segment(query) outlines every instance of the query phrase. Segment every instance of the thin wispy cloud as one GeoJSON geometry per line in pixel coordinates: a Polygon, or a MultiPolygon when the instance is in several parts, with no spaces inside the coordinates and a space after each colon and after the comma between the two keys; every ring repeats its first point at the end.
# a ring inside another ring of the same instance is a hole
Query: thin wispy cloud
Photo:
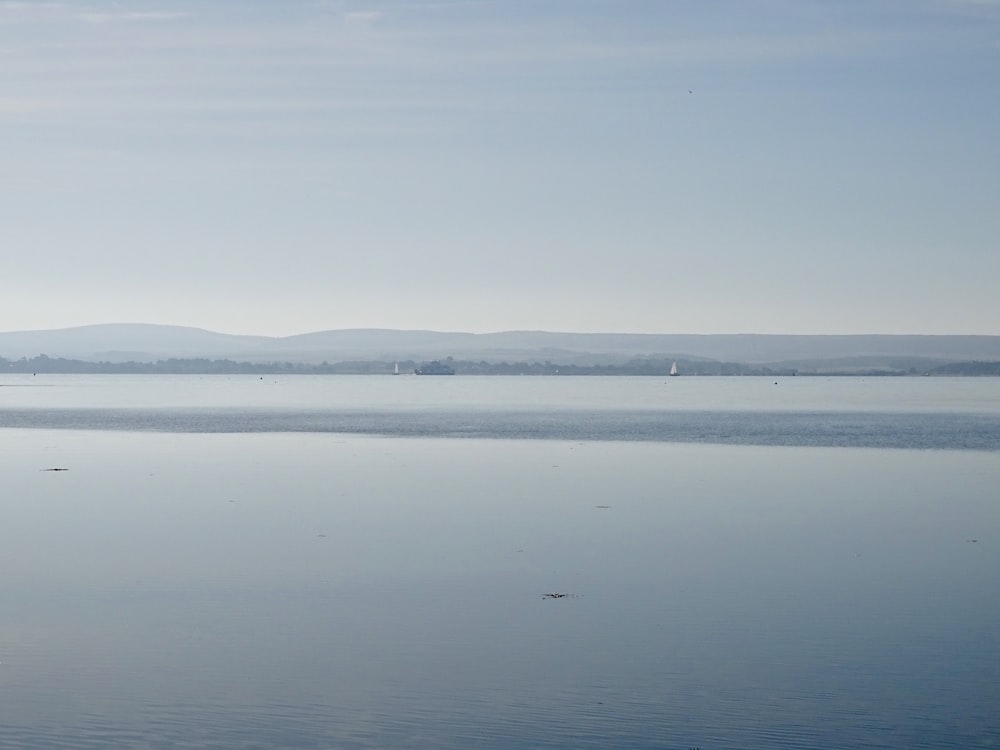
{"type": "Polygon", "coordinates": [[[121,10],[109,12],[105,11],[101,12],[93,11],[76,13],[75,17],[85,22],[95,24],[119,23],[156,22],[168,22],[190,17],[192,14],[188,12],[162,11],[136,11],[121,10]]]}
{"type": "MultiPolygon", "coordinates": [[[[274,13],[265,29],[251,17],[242,18],[238,6],[228,23],[204,27],[171,28],[170,36],[157,36],[154,30],[158,24],[193,19],[188,10],[137,10],[133,8],[84,8],[70,4],[9,2],[1,6],[15,10],[44,8],[50,11],[38,22],[75,19],[95,26],[146,25],[146,34],[116,41],[120,49],[187,49],[190,53],[216,56],[227,51],[267,53],[266,64],[363,65],[414,69],[451,68],[451,73],[462,76],[464,66],[504,66],[519,67],[554,64],[741,65],[791,63],[809,60],[863,58],[906,53],[906,43],[915,32],[905,28],[839,28],[833,25],[786,29],[780,33],[751,26],[744,30],[719,33],[710,29],[695,31],[665,27],[652,32],[620,18],[583,20],[555,15],[507,20],[499,18],[480,19],[462,5],[452,6],[447,26],[436,25],[414,4],[405,13],[391,13],[383,8],[343,11],[313,19],[297,14],[274,13]],[[281,51],[283,60],[272,57],[281,51]]],[[[99,44],[100,40],[63,40],[63,44],[86,50],[99,44]]],[[[966,5],[987,0],[952,0],[966,5]]]]}
{"type": "Polygon", "coordinates": [[[19,116],[30,115],[55,111],[60,109],[64,106],[60,101],[48,99],[16,98],[6,98],[0,97],[0,116],[19,116]]]}
{"type": "Polygon", "coordinates": [[[348,22],[357,23],[372,23],[377,21],[386,17],[386,13],[382,11],[349,11],[344,13],[344,17],[348,22]]]}
{"type": "Polygon", "coordinates": [[[0,11],[5,12],[31,12],[35,13],[47,11],[56,11],[68,9],[70,7],[67,3],[61,2],[19,2],[12,0],[8,0],[4,2],[0,2],[0,11]]]}

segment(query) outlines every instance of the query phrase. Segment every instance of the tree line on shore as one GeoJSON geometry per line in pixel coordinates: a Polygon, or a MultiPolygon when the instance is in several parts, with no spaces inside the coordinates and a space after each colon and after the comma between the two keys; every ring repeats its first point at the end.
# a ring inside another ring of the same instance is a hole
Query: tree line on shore
{"type": "MultiPolygon", "coordinates": [[[[345,361],[336,363],[272,362],[265,363],[203,358],[173,358],[147,362],[96,362],[39,355],[34,357],[13,360],[0,357],[0,372],[21,373],[110,374],[354,374],[386,375],[397,372],[410,373],[425,363],[412,360],[389,361],[373,360],[345,361]]],[[[806,370],[782,366],[749,365],[740,363],[678,359],[681,375],[718,376],[746,375],[751,376],[837,375],[874,376],[937,375],[966,376],[1000,376],[1000,361],[951,362],[924,369],[883,366],[850,369],[813,367],[806,370]]],[[[594,375],[667,376],[674,358],[635,358],[619,364],[563,364],[546,361],[495,362],[447,359],[442,360],[461,375],[594,375]]]]}

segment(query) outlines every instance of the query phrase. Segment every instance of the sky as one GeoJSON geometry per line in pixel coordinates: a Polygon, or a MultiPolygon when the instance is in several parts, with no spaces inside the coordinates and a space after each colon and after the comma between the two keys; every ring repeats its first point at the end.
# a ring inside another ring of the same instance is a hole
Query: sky
{"type": "Polygon", "coordinates": [[[279,336],[339,328],[392,328],[482,332],[520,329],[635,333],[1000,334],[1000,0],[81,0],[0,2],[0,331],[123,322],[187,325],[229,333],[279,336]]]}

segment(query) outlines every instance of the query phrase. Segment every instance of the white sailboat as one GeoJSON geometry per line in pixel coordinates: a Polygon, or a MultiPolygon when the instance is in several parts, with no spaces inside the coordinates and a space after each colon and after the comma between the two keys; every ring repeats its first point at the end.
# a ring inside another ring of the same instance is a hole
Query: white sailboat
{"type": "Polygon", "coordinates": [[[671,366],[669,374],[671,376],[675,376],[679,375],[676,361],[674,361],[671,366]]]}

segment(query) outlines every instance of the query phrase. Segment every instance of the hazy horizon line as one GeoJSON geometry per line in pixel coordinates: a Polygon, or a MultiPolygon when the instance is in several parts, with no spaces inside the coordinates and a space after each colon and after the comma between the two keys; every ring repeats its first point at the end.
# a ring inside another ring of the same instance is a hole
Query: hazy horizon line
{"type": "Polygon", "coordinates": [[[583,330],[550,329],[542,328],[507,328],[488,330],[469,330],[419,327],[407,328],[384,326],[359,326],[319,328],[284,334],[250,333],[236,333],[199,325],[126,321],[91,323],[41,328],[25,328],[0,330],[0,334],[32,334],[102,328],[129,327],[167,328],[199,331],[219,335],[238,337],[278,339],[332,332],[365,331],[382,331],[484,336],[513,333],[525,334],[530,333],[566,335],[641,336],[688,336],[692,337],[731,336],[834,337],[888,336],[895,337],[1000,337],[1000,333],[922,333],[918,332],[900,333],[888,333],[876,331],[859,332],[791,333],[786,332],[736,331],[697,332],[675,331],[583,330]]]}

